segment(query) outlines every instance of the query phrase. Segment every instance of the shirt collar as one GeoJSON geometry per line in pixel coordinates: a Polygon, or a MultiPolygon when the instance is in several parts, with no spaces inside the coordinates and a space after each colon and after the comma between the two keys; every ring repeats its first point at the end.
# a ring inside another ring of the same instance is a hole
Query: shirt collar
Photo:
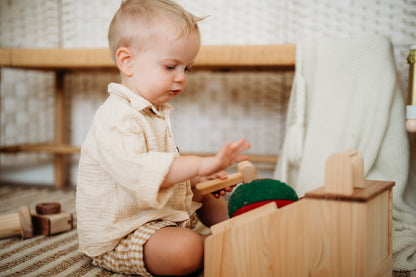
{"type": "Polygon", "coordinates": [[[170,104],[166,103],[162,105],[156,107],[151,103],[142,97],[138,95],[125,86],[115,83],[110,83],[108,86],[108,90],[109,94],[113,94],[118,96],[129,102],[133,108],[139,111],[149,111],[157,116],[161,117],[165,117],[166,113],[167,113],[174,109],[170,104]]]}

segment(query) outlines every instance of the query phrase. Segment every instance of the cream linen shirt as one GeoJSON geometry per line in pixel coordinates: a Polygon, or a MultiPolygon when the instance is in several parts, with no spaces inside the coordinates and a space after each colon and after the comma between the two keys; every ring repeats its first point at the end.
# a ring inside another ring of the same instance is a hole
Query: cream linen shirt
{"type": "Polygon", "coordinates": [[[122,238],[145,223],[157,219],[162,219],[174,221],[180,224],[189,219],[191,214],[195,212],[202,204],[191,201],[193,195],[189,181],[177,184],[168,188],[161,189],[160,186],[169,170],[173,159],[179,155],[172,135],[169,114],[173,108],[168,104],[156,107],[127,88],[119,84],[111,83],[108,87],[109,97],[97,111],[94,117],[92,125],[82,146],[78,172],[76,199],[77,225],[80,250],[88,256],[97,256],[114,249],[122,238]]]}

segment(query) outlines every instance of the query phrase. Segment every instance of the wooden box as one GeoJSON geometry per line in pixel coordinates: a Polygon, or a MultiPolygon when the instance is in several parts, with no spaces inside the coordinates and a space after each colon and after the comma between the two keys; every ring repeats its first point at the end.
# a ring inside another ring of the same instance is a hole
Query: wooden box
{"type": "Polygon", "coordinates": [[[351,194],[326,192],[324,187],[311,191],[298,201],[279,209],[272,203],[266,205],[218,224],[211,227],[212,235],[207,238],[205,244],[205,262],[204,277],[214,277],[291,276],[364,276],[392,276],[392,251],[391,241],[392,219],[392,188],[395,182],[366,180],[362,185],[354,187],[351,194]]]}

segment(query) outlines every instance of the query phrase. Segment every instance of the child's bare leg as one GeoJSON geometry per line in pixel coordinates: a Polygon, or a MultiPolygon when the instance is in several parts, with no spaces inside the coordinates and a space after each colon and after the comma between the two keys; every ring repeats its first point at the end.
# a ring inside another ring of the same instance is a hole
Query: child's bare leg
{"type": "Polygon", "coordinates": [[[187,275],[196,271],[203,267],[204,242],[204,238],[190,229],[178,227],[165,227],[155,232],[144,245],[144,261],[147,270],[154,275],[187,275]]]}

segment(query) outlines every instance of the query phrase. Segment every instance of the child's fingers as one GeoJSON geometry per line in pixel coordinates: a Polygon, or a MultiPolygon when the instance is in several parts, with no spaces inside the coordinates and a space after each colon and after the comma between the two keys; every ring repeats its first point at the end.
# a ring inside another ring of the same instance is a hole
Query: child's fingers
{"type": "Polygon", "coordinates": [[[223,179],[221,180],[226,180],[228,177],[228,175],[225,171],[221,171],[217,173],[216,176],[218,178],[223,179]]]}
{"type": "Polygon", "coordinates": [[[246,139],[243,138],[239,139],[239,140],[232,143],[231,144],[231,148],[234,149],[238,149],[242,147],[245,143],[245,140],[246,139]]]}
{"type": "Polygon", "coordinates": [[[251,144],[247,142],[246,142],[244,138],[241,139],[231,144],[231,150],[236,153],[240,153],[250,148],[251,146],[251,144]]]}
{"type": "Polygon", "coordinates": [[[248,160],[248,156],[246,155],[238,155],[240,156],[236,156],[233,162],[234,163],[248,160]]]}
{"type": "Polygon", "coordinates": [[[216,191],[212,193],[213,196],[218,199],[219,198],[222,196],[225,196],[227,192],[231,192],[233,189],[233,187],[226,187],[226,188],[216,191]]]}
{"type": "Polygon", "coordinates": [[[227,192],[232,192],[234,187],[235,186],[230,186],[223,189],[227,192]]]}
{"type": "Polygon", "coordinates": [[[206,177],[204,177],[204,180],[212,180],[217,179],[226,180],[228,177],[228,173],[224,171],[219,171],[221,172],[218,172],[206,177]]]}
{"type": "Polygon", "coordinates": [[[232,143],[228,141],[220,150],[217,154],[217,158],[218,157],[221,159],[231,154],[229,153],[232,152],[232,143]]]}
{"type": "MultiPolygon", "coordinates": [[[[215,158],[218,163],[218,169],[224,169],[229,166],[237,162],[239,162],[244,161],[248,159],[248,155],[238,155],[242,152],[250,148],[251,144],[246,142],[244,138],[234,142],[227,142],[221,149],[217,154],[215,158]]],[[[222,179],[224,178],[219,177],[222,179]]]]}

